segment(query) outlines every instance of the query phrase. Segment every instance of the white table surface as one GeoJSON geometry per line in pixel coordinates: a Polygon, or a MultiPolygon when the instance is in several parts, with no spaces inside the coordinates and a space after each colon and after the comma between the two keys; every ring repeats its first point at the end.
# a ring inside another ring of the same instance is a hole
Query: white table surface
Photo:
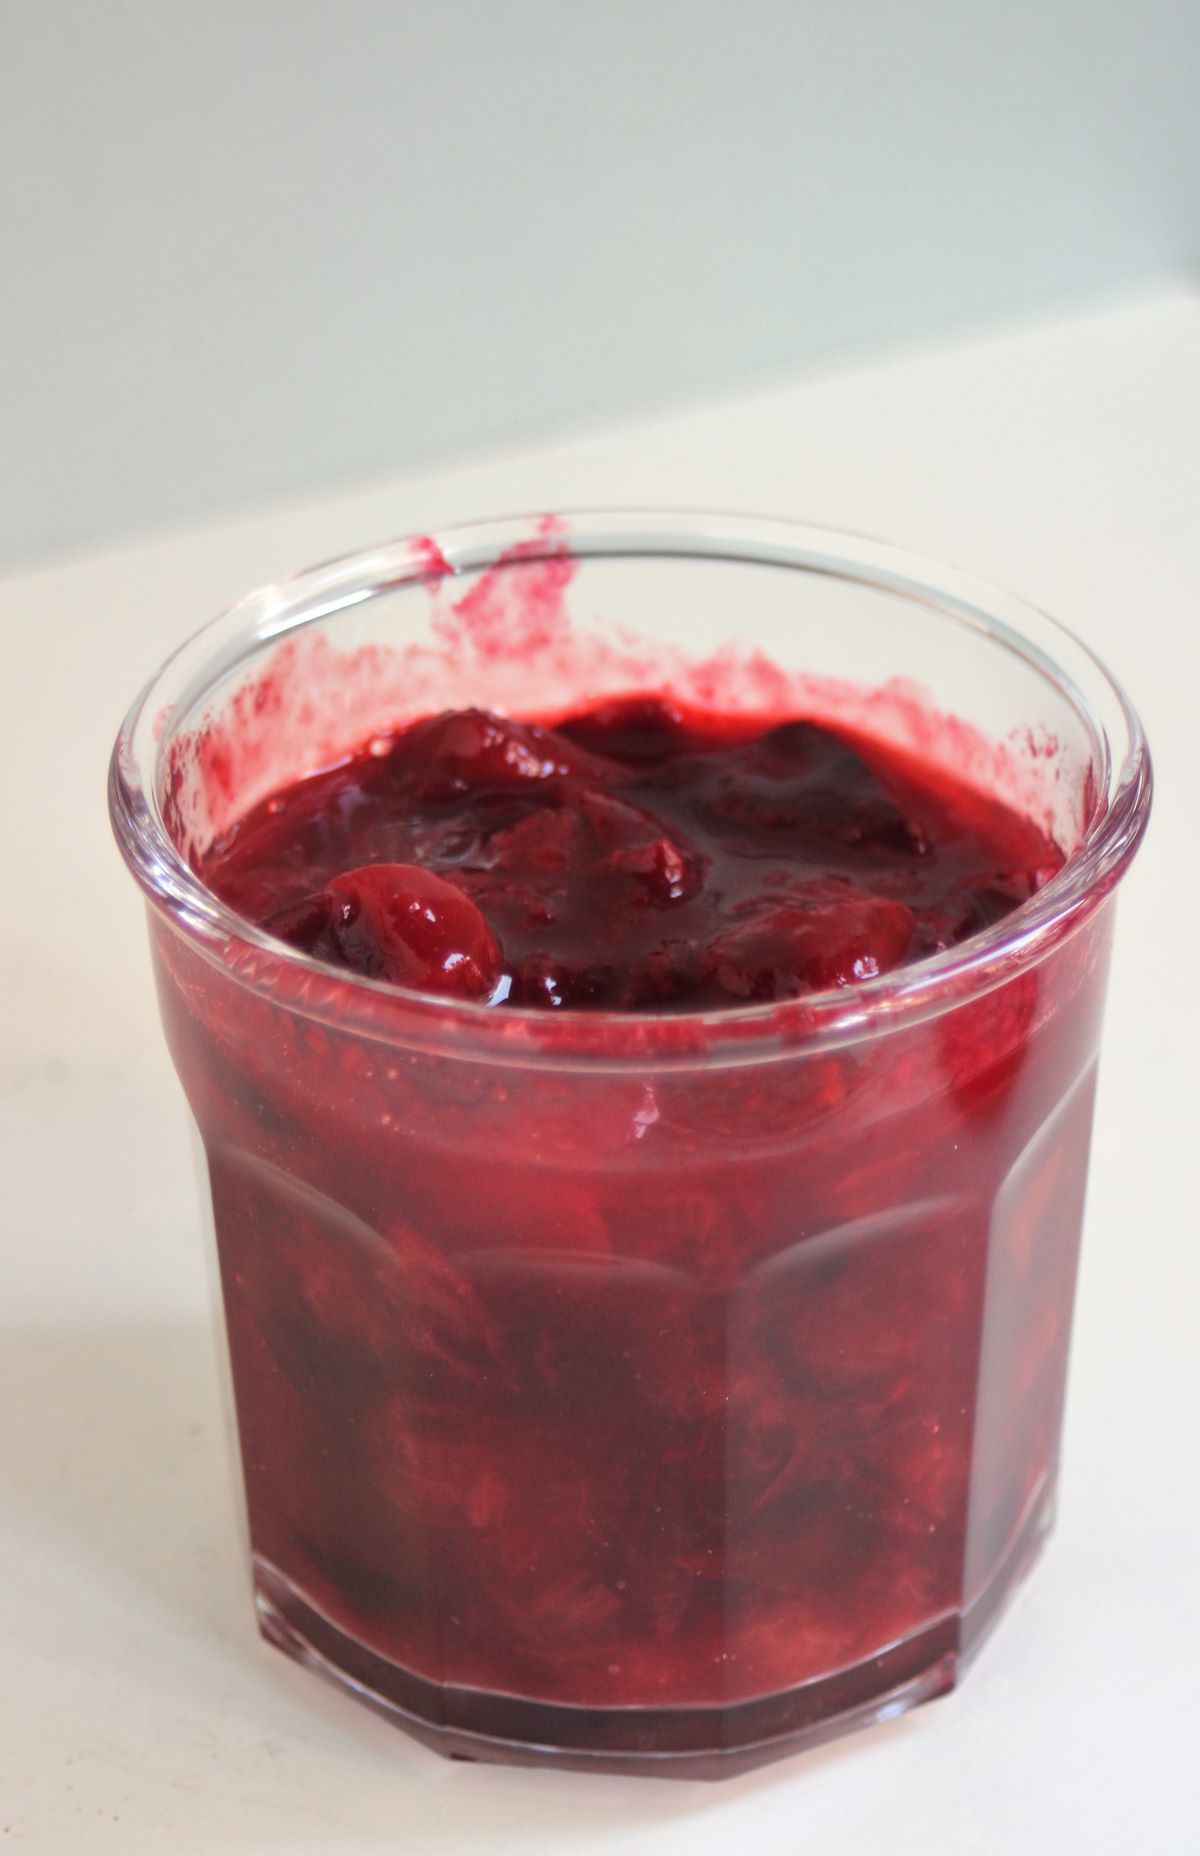
{"type": "Polygon", "coordinates": [[[1197,1376],[1200,1231],[1193,1169],[1200,1141],[1196,948],[1200,921],[1200,296],[1180,288],[1030,327],[543,448],[195,529],[0,581],[4,851],[0,1417],[0,1846],[58,1852],[432,1852],[640,1852],[1033,1856],[1200,1851],[1197,1376]],[[590,502],[692,504],[808,517],[882,534],[1010,585],[1062,617],[1109,659],[1139,702],[1157,758],[1157,815],[1120,907],[1073,1360],[1059,1526],[1040,1568],[959,1692],[904,1718],[720,1787],[444,1763],[258,1644],[240,1561],[219,1408],[186,1112],[159,1038],[138,899],[107,834],[105,756],[127,699],[168,648],[241,592],[290,568],[393,533],[489,513],[590,502]]]}

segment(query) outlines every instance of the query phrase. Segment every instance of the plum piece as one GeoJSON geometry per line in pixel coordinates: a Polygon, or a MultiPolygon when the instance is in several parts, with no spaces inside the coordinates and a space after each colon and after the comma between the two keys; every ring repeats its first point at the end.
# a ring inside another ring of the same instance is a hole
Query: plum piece
{"type": "Polygon", "coordinates": [[[843,900],[807,907],[786,905],[774,908],[715,938],[709,951],[711,977],[721,994],[749,1001],[793,997],[810,991],[850,985],[888,971],[902,960],[912,937],[913,914],[904,904],[881,897],[849,895],[843,900]]]}
{"type": "Polygon", "coordinates": [[[814,851],[850,853],[859,861],[924,856],[930,847],[920,825],[897,803],[865,757],[833,733],[806,721],[784,723],[762,736],[715,759],[701,801],[705,813],[717,828],[752,834],[783,835],[814,851]]]}
{"type": "Polygon", "coordinates": [[[614,698],[561,724],[561,733],[570,740],[607,757],[631,766],[648,765],[659,762],[676,753],[688,742],[686,723],[679,707],[664,697],[648,695],[614,698]]]}
{"type": "Polygon", "coordinates": [[[502,967],[497,943],[479,909],[455,884],[414,865],[381,863],[362,866],[338,875],[321,891],[279,912],[264,924],[273,933],[303,951],[367,977],[459,998],[481,1000],[493,995],[502,967]]]}
{"type": "Polygon", "coordinates": [[[612,861],[613,868],[641,879],[647,899],[662,903],[682,900],[696,884],[695,860],[690,858],[668,837],[662,836],[648,843],[638,844],[614,853],[612,861]]]}
{"type": "Polygon", "coordinates": [[[529,955],[515,967],[510,998],[514,1004],[559,1008],[581,1007],[606,1002],[611,992],[614,978],[611,968],[595,963],[572,960],[548,952],[529,955]]]}
{"type": "MultiPolygon", "coordinates": [[[[662,821],[651,812],[612,793],[586,786],[572,793],[571,805],[555,802],[539,805],[514,823],[491,834],[485,860],[495,891],[502,883],[507,896],[521,896],[528,905],[536,896],[551,907],[550,921],[560,918],[560,905],[572,902],[594,912],[605,897],[615,905],[669,905],[694,895],[700,886],[707,861],[682,841],[665,833],[662,821]]],[[[528,920],[538,920],[527,906],[528,920]]]]}
{"type": "Polygon", "coordinates": [[[688,939],[672,937],[651,949],[629,970],[620,988],[617,1003],[624,1009],[677,1006],[699,992],[705,982],[706,970],[705,952],[688,939]]]}
{"type": "Polygon", "coordinates": [[[664,821],[651,810],[605,792],[586,791],[579,795],[578,807],[590,830],[594,848],[593,859],[599,869],[606,869],[636,879],[635,899],[656,904],[678,902],[698,890],[707,860],[664,827],[664,821]]]}
{"type": "Polygon", "coordinates": [[[551,783],[588,770],[593,758],[549,729],[500,717],[487,710],[476,708],[443,712],[413,726],[398,737],[392,756],[393,770],[418,802],[444,802],[471,793],[521,791],[551,783]]]}

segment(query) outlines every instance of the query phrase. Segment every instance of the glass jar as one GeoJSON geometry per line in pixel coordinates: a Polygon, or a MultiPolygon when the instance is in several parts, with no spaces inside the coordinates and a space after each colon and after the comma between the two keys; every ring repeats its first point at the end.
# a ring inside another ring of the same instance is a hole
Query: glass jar
{"type": "Polygon", "coordinates": [[[1136,716],[1103,667],[1070,634],[1014,599],[873,541],[779,523],[703,515],[597,514],[487,524],[389,544],[255,593],[175,655],[133,705],[111,762],[111,810],[121,849],[145,892],[164,1027],[207,1158],[259,1621],[268,1639],[454,1756],[720,1776],[932,1697],[956,1683],[1050,1525],[1115,884],[1141,839],[1150,801],[1150,764],[1136,716]],[[838,720],[986,787],[1039,818],[1069,856],[1033,900],[957,948],[862,984],[781,1003],[672,1015],[496,1009],[411,993],[322,967],[230,913],[194,874],[198,852],[270,791],[414,716],[474,703],[537,719],[630,690],[667,692],[747,714],[838,720]]]}

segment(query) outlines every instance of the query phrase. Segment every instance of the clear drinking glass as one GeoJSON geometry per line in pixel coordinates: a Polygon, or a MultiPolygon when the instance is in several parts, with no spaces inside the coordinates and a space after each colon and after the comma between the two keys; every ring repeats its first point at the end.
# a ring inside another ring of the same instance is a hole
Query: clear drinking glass
{"type": "Polygon", "coordinates": [[[466,1757],[722,1776],[952,1687],[1038,1549],[1051,1517],[1114,889],[1146,826],[1151,772],[1137,717],[1101,664],[1053,622],[1009,597],[873,541],[776,523],[703,515],[597,514],[487,524],[388,544],[256,593],[184,646],[136,701],[113,752],[110,805],[121,850],[144,890],[165,1031],[207,1155],[257,1602],[263,1634],[442,1751],[466,1757]],[[475,703],[538,718],[627,690],[665,690],[747,713],[840,719],[977,781],[1035,814],[1070,855],[1035,898],[958,948],[866,983],[781,1004],[671,1015],[498,1010],[411,993],[327,969],[231,914],[193,873],[197,852],[274,788],[418,714],[475,703]]]}

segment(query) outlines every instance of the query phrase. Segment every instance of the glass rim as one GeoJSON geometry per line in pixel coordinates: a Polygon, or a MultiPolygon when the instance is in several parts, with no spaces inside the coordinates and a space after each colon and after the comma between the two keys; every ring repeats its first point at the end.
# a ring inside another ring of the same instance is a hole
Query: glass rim
{"type": "Polygon", "coordinates": [[[508,1064],[613,1067],[759,1061],[847,1043],[916,1022],[987,991],[1045,956],[1084,921],[1122,875],[1146,831],[1152,788],[1151,763],[1142,725],[1126,693],[1099,658],[1064,626],[1024,600],[958,570],[869,536],[787,520],[703,511],[582,509],[511,517],[453,526],[343,555],[252,592],[191,636],[158,668],[134,701],[114,743],[109,772],[109,811],[120,850],[151,904],[224,974],[292,1011],[375,1040],[508,1064]],[[1096,802],[1080,843],[1041,890],[995,924],[954,947],[871,979],[789,1000],[671,1012],[513,1008],[447,999],[341,972],[279,941],[227,907],[203,884],[169,834],[159,799],[160,758],[175,715],[185,715],[229,671],[287,633],[367,599],[440,576],[479,573],[519,543],[521,564],[537,559],[540,533],[546,556],[683,558],[783,567],[860,584],[931,609],[1021,658],[1066,697],[1089,732],[1097,757],[1096,802]]]}

